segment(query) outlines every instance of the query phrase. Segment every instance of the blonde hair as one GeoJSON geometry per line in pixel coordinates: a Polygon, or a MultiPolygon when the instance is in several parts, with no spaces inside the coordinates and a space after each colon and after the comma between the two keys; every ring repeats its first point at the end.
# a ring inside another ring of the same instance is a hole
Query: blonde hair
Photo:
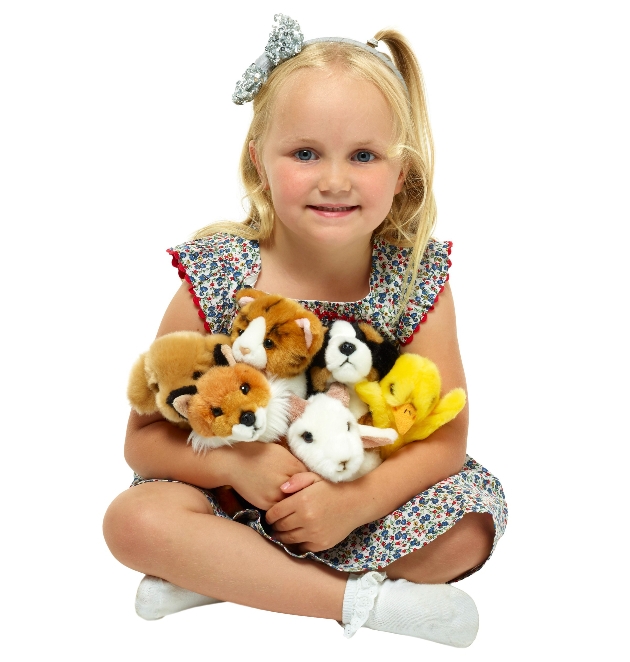
{"type": "Polygon", "coordinates": [[[275,68],[254,99],[253,104],[254,115],[241,153],[240,173],[250,205],[249,215],[244,222],[217,222],[203,228],[194,235],[195,240],[218,232],[224,232],[250,239],[264,241],[272,235],[275,213],[269,191],[265,189],[258,172],[250,157],[249,144],[253,140],[260,155],[264,149],[264,139],[278,91],[291,74],[301,69],[339,66],[349,73],[373,83],[384,95],[392,111],[395,129],[394,140],[388,156],[401,159],[405,180],[402,191],[394,196],[390,212],[374,233],[374,237],[382,239],[391,244],[412,249],[404,280],[405,288],[402,294],[400,310],[404,312],[415,285],[415,277],[427,244],[435,227],[436,209],[433,193],[433,142],[428,117],[422,74],[416,58],[407,40],[397,30],[381,30],[374,37],[388,46],[394,63],[406,83],[407,91],[389,67],[366,49],[342,42],[318,42],[307,46],[297,55],[275,68]]]}

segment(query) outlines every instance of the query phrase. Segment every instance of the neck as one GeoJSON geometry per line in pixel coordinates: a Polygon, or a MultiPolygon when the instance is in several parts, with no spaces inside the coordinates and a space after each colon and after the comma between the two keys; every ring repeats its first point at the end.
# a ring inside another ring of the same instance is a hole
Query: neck
{"type": "Polygon", "coordinates": [[[367,237],[351,245],[324,244],[298,238],[286,232],[275,232],[271,239],[260,246],[262,269],[256,287],[265,291],[277,293],[294,299],[332,301],[355,301],[363,298],[369,293],[369,282],[371,270],[372,246],[371,238],[367,237]]]}

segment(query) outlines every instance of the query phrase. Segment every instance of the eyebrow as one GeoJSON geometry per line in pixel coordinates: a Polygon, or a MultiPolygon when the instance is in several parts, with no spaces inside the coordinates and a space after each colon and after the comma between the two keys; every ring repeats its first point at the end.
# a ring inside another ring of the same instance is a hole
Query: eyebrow
{"type": "MultiPolygon", "coordinates": [[[[289,136],[280,140],[280,144],[291,144],[295,143],[304,144],[310,144],[320,142],[316,139],[302,136],[303,137],[293,137],[289,136]]],[[[352,141],[357,145],[364,146],[381,146],[381,142],[373,139],[363,139],[361,140],[352,141]]]]}

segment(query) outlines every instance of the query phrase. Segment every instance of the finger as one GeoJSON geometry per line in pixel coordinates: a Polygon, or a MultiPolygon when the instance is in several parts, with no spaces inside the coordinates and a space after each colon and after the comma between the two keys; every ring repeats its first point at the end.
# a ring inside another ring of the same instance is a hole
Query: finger
{"type": "Polygon", "coordinates": [[[296,514],[293,513],[285,517],[277,520],[273,525],[273,530],[279,532],[283,532],[290,531],[301,527],[296,514]]]}
{"type": "Polygon", "coordinates": [[[281,485],[282,492],[286,494],[294,493],[311,485],[316,482],[323,480],[319,475],[312,472],[302,472],[295,474],[287,481],[281,485]]]}
{"type": "Polygon", "coordinates": [[[285,532],[274,532],[272,537],[277,540],[286,545],[303,543],[307,540],[305,529],[300,528],[285,532]]]}
{"type": "Polygon", "coordinates": [[[284,499],[275,504],[266,511],[265,519],[268,524],[272,525],[279,520],[286,517],[294,512],[294,505],[292,500],[284,499]]]}

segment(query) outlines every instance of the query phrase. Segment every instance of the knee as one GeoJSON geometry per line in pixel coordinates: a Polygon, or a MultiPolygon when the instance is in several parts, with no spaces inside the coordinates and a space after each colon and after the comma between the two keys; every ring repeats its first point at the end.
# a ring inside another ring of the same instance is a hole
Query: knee
{"type": "Polygon", "coordinates": [[[134,569],[139,569],[139,561],[147,556],[149,545],[154,548],[160,537],[162,529],[160,525],[161,514],[159,509],[150,499],[144,498],[140,487],[132,488],[117,497],[106,511],[103,522],[103,532],[105,540],[112,554],[123,564],[134,569]]]}
{"type": "Polygon", "coordinates": [[[458,547],[462,550],[466,550],[469,557],[470,569],[485,562],[491,552],[494,541],[495,531],[494,522],[491,514],[485,513],[469,513],[462,518],[453,528],[454,535],[458,538],[458,547]]]}

